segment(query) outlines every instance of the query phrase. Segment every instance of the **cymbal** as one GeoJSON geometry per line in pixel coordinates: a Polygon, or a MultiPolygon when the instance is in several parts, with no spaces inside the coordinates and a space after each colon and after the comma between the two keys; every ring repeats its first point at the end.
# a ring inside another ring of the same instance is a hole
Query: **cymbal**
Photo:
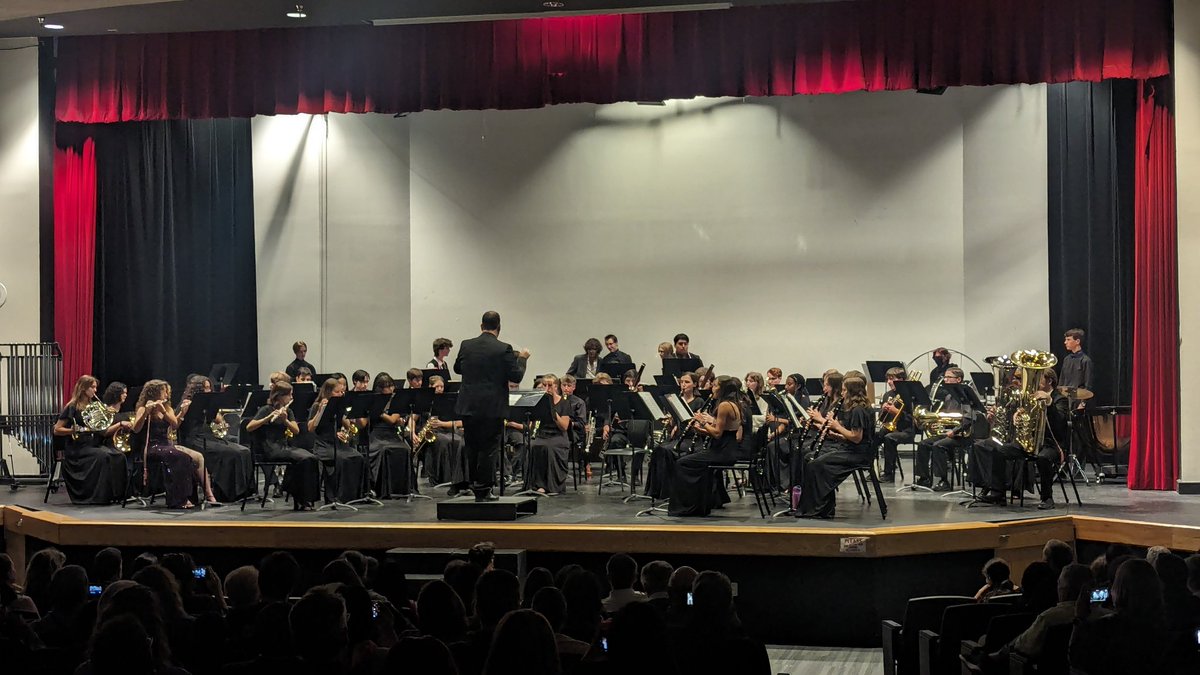
{"type": "Polygon", "coordinates": [[[1071,399],[1081,401],[1088,400],[1094,397],[1094,393],[1082,387],[1077,387],[1059,386],[1057,388],[1060,393],[1071,399]]]}

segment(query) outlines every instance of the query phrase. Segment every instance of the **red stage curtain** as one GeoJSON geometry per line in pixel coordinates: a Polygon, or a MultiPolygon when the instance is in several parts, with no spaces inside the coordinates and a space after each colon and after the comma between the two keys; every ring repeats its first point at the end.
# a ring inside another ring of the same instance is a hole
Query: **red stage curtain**
{"type": "Polygon", "coordinates": [[[63,353],[64,396],[69,397],[78,377],[92,372],[93,338],[95,236],[97,207],[95,146],[89,138],[81,145],[81,150],[59,148],[55,152],[53,170],[54,242],[54,306],[55,338],[63,353]]]}
{"type": "Polygon", "coordinates": [[[108,122],[332,112],[408,112],[426,109],[517,109],[576,102],[648,101],[699,96],[760,96],[913,89],[926,87],[1155,77],[1168,73],[1171,44],[1171,3],[1163,0],[864,0],[737,8],[715,11],[552,18],[372,28],[363,26],[150,35],[115,35],[60,38],[58,44],[56,117],[59,121],[108,122]]]}
{"type": "Polygon", "coordinates": [[[1174,490],[1179,467],[1179,382],[1175,138],[1174,116],[1168,103],[1170,87],[1169,81],[1140,82],[1135,137],[1135,201],[1133,369],[1132,429],[1128,484],[1131,489],[1174,490]]]}

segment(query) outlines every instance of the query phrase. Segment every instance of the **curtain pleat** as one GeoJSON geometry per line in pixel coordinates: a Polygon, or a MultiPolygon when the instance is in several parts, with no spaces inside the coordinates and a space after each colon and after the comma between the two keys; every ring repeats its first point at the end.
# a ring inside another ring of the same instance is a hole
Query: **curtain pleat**
{"type": "Polygon", "coordinates": [[[93,368],[93,329],[94,275],[97,187],[95,145],[90,139],[77,148],[56,149],[54,156],[53,183],[54,235],[54,334],[63,355],[63,395],[69,398],[75,382],[80,376],[91,373],[93,368]]]}

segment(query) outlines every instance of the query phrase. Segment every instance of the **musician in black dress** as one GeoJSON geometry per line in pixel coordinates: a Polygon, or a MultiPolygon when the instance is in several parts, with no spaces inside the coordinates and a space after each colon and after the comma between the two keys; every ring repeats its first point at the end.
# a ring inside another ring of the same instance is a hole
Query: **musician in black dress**
{"type": "Polygon", "coordinates": [[[110,436],[106,436],[104,440],[105,444],[124,453],[128,453],[132,451],[131,442],[133,412],[120,412],[128,397],[128,386],[121,382],[115,381],[107,385],[101,399],[113,416],[114,424],[124,423],[110,436]]]}
{"type": "Polygon", "coordinates": [[[884,461],[883,473],[880,477],[881,481],[887,483],[893,482],[895,478],[895,469],[898,463],[898,445],[914,442],[915,428],[912,417],[913,403],[904,400],[903,396],[896,392],[896,381],[907,381],[907,373],[903,368],[895,367],[885,372],[888,390],[881,405],[880,421],[880,435],[877,440],[881,443],[884,461]],[[886,422],[895,419],[894,429],[890,431],[881,426],[886,422]]]}
{"type": "MultiPolygon", "coordinates": [[[[804,472],[807,464],[806,458],[812,453],[821,427],[810,415],[804,426],[798,432],[794,440],[789,463],[790,487],[802,486],[804,472]]],[[[816,410],[823,415],[833,409],[841,397],[844,375],[836,369],[829,369],[822,374],[822,399],[818,405],[810,406],[807,410],[816,410]]],[[[801,384],[798,390],[802,391],[804,379],[797,374],[792,377],[801,384]]]]}
{"type": "Polygon", "coordinates": [[[293,344],[294,360],[284,369],[287,375],[296,380],[301,368],[307,368],[310,381],[312,374],[316,372],[316,368],[311,364],[305,360],[308,348],[304,341],[298,341],[293,344]]]}
{"type": "Polygon", "coordinates": [[[299,426],[290,407],[292,402],[292,385],[286,382],[278,381],[272,385],[267,404],[260,407],[246,427],[258,452],[265,460],[289,463],[281,483],[281,488],[291,496],[294,510],[311,510],[319,496],[320,462],[314,453],[288,444],[289,435],[294,439],[299,433],[299,426]]]}
{"type": "MultiPolygon", "coordinates": [[[[1045,405],[1045,430],[1041,445],[1035,458],[1039,482],[1039,510],[1054,509],[1053,486],[1057,466],[1064,461],[1063,449],[1068,443],[1068,418],[1071,413],[1069,399],[1056,389],[1057,377],[1052,369],[1043,371],[1039,389],[1033,396],[1045,405]]],[[[1022,460],[1025,454],[1024,448],[1016,442],[999,443],[991,439],[984,439],[973,443],[969,472],[974,485],[987,488],[980,501],[1004,505],[1006,492],[1011,483],[1009,462],[1022,460]]],[[[1013,411],[1012,427],[1017,428],[1019,411],[1013,411]]],[[[1028,483],[1012,487],[1019,489],[1030,489],[1028,483]]]]}
{"type": "Polygon", "coordinates": [[[151,486],[150,472],[154,465],[162,465],[166,478],[164,488],[167,508],[192,509],[197,484],[203,486],[207,501],[215,501],[204,465],[203,456],[196,452],[176,446],[170,437],[172,430],[178,429],[179,421],[170,401],[171,392],[168,383],[158,379],[146,382],[138,399],[133,428],[135,433],[148,428],[141,447],[135,445],[134,452],[142,452],[144,457],[142,481],[151,486]]]}
{"type": "Polygon", "coordinates": [[[842,381],[841,398],[842,404],[835,417],[830,410],[826,415],[814,408],[809,411],[817,428],[826,427],[824,442],[818,439],[816,450],[807,456],[803,473],[798,515],[802,517],[821,518],[833,518],[835,511],[837,486],[857,468],[874,459],[874,444],[873,439],[874,419],[866,392],[866,383],[862,378],[852,377],[842,381]]]}
{"type": "Polygon", "coordinates": [[[560,394],[558,378],[552,374],[542,375],[541,387],[550,398],[554,421],[554,426],[542,422],[530,444],[525,470],[525,489],[544,494],[557,494],[563,492],[569,474],[568,467],[570,448],[569,432],[572,422],[572,405],[560,394]]]}
{"type": "MultiPolygon", "coordinates": [[[[460,487],[468,482],[464,435],[461,420],[445,420],[435,419],[432,424],[436,440],[425,449],[425,456],[426,469],[432,485],[449,485],[448,496],[454,496],[470,490],[460,487]]],[[[445,380],[440,376],[431,376],[429,382],[437,397],[445,394],[445,380]]],[[[427,416],[420,420],[422,426],[430,420],[427,416]]]]}
{"type": "Polygon", "coordinates": [[[692,424],[702,437],[708,436],[709,447],[680,458],[676,463],[671,489],[670,516],[704,516],[730,500],[721,481],[712,480],[708,466],[729,463],[737,459],[739,442],[744,432],[743,411],[741,403],[740,382],[734,378],[723,376],[716,379],[714,397],[717,402],[714,414],[697,413],[692,424]]]}
{"type": "MultiPolygon", "coordinates": [[[[386,408],[370,424],[368,460],[370,469],[370,485],[382,497],[408,496],[415,485],[415,477],[412,471],[412,447],[409,442],[406,415],[399,413],[388,413],[386,408]]],[[[395,383],[388,373],[382,372],[376,376],[372,387],[376,394],[392,395],[395,391],[395,383]]]]}
{"type": "MultiPolygon", "coordinates": [[[[191,375],[188,380],[179,409],[180,425],[178,433],[179,444],[200,452],[204,457],[216,502],[230,502],[241,499],[252,489],[253,465],[249,448],[217,436],[207,420],[187,415],[195,393],[212,393],[213,389],[210,379],[202,375],[191,375]]],[[[217,413],[213,421],[218,427],[228,429],[222,414],[217,413]]]]}
{"type": "Polygon", "coordinates": [[[104,439],[122,430],[128,430],[132,425],[128,422],[115,422],[95,431],[89,431],[85,422],[84,412],[89,406],[104,407],[96,398],[98,380],[86,374],[76,381],[71,399],[60,414],[52,432],[55,436],[66,437],[61,472],[71,502],[77,504],[105,504],[122,499],[125,494],[127,475],[125,454],[105,444],[104,439]]]}
{"type": "MultiPolygon", "coordinates": [[[[652,450],[646,480],[646,494],[655,499],[667,499],[671,494],[675,465],[679,457],[692,451],[698,435],[695,429],[689,430],[676,425],[673,418],[665,432],[663,441],[652,450]]],[[[706,400],[696,395],[696,377],[693,373],[685,372],[679,376],[680,398],[688,405],[689,411],[696,412],[705,410],[706,400]]]]}
{"type": "Polygon", "coordinates": [[[325,501],[345,504],[362,497],[365,459],[352,444],[354,440],[349,437],[350,421],[343,417],[337,423],[335,411],[328,409],[330,400],[345,395],[345,386],[335,378],[329,377],[323,384],[309,412],[308,429],[313,435],[313,452],[321,461],[325,474],[325,501]]]}

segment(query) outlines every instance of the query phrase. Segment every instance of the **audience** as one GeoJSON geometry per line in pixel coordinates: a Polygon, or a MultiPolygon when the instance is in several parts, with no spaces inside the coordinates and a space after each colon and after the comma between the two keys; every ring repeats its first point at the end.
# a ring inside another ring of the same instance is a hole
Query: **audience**
{"type": "MultiPolygon", "coordinates": [[[[499,623],[508,613],[521,608],[520,581],[510,571],[493,569],[482,574],[478,579],[475,590],[475,618],[478,626],[466,635],[465,640],[449,645],[461,675],[478,675],[483,671],[485,662],[489,657],[489,650],[499,623]]],[[[554,634],[549,633],[551,642],[554,634]]]]}
{"type": "Polygon", "coordinates": [[[630,555],[619,553],[610,557],[606,566],[607,576],[611,590],[609,594],[603,601],[603,609],[606,614],[613,614],[631,602],[640,602],[646,600],[646,595],[633,589],[638,573],[638,567],[636,562],[630,555]]]}
{"type": "Polygon", "coordinates": [[[657,609],[664,618],[670,606],[670,599],[668,591],[673,570],[670,564],[660,560],[655,560],[643,566],[640,575],[640,581],[648,603],[657,609]]]}
{"type": "Polygon", "coordinates": [[[539,590],[533,598],[529,608],[541,614],[547,621],[555,635],[556,647],[561,660],[573,662],[579,662],[588,652],[591,646],[586,642],[578,640],[562,633],[566,617],[567,605],[565,598],[559,588],[548,586],[539,590]]]}
{"type": "Polygon", "coordinates": [[[983,602],[995,596],[1012,594],[1017,591],[1010,578],[1010,568],[1004,560],[997,558],[992,558],[983,566],[982,573],[985,583],[975,594],[976,601],[983,602]]]}
{"type": "Polygon", "coordinates": [[[1075,555],[1073,547],[1062,540],[1056,539],[1049,539],[1043,547],[1043,561],[1050,565],[1055,576],[1057,578],[1066,566],[1075,562],[1075,555]]]}
{"type": "MultiPolygon", "coordinates": [[[[557,652],[554,634],[546,619],[535,611],[526,609],[513,609],[506,613],[495,627],[493,639],[486,657],[486,664],[482,671],[486,675],[558,675],[562,672],[557,652]]],[[[482,585],[483,580],[496,572],[491,570],[480,579],[482,585]]],[[[463,675],[473,671],[464,670],[460,665],[459,672],[463,675]]]]}

